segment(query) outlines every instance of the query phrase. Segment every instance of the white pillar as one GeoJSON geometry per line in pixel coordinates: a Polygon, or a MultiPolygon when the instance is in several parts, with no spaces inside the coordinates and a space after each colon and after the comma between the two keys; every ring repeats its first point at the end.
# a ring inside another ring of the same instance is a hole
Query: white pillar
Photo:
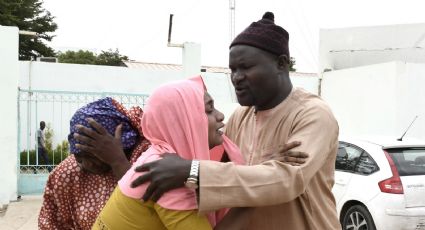
{"type": "Polygon", "coordinates": [[[19,70],[18,54],[19,44],[19,31],[17,27],[12,27],[0,26],[0,109],[0,163],[0,207],[9,203],[9,201],[17,199],[17,126],[18,122],[17,113],[17,97],[19,70]]]}
{"type": "Polygon", "coordinates": [[[185,42],[183,45],[182,59],[183,67],[183,76],[184,78],[193,77],[200,74],[201,70],[201,45],[197,43],[185,42]]]}

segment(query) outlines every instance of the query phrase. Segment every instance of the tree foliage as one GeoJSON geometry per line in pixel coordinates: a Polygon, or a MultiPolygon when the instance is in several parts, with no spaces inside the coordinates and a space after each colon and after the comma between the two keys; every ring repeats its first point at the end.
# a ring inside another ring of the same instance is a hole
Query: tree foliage
{"type": "Polygon", "coordinates": [[[101,51],[101,52],[97,57],[97,65],[101,65],[118,66],[122,65],[123,61],[127,61],[129,60],[127,56],[123,55],[120,54],[118,49],[117,49],[114,51],[112,51],[112,49],[107,50],[109,51],[101,51]]]}
{"type": "Polygon", "coordinates": [[[97,59],[96,55],[93,52],[80,50],[78,51],[67,51],[64,53],[59,53],[58,56],[58,60],[60,63],[64,63],[83,64],[90,64],[95,65],[97,59]]]}
{"type": "Polygon", "coordinates": [[[98,55],[97,55],[90,51],[78,50],[80,51],[67,51],[64,53],[59,53],[58,58],[59,62],[62,63],[86,64],[98,65],[121,66],[123,62],[129,60],[127,56],[120,54],[118,49],[114,50],[110,49],[107,51],[103,51],[98,55]]]}
{"type": "Polygon", "coordinates": [[[44,132],[45,138],[45,145],[46,149],[48,152],[52,151],[53,140],[54,132],[52,128],[50,123],[48,123],[45,128],[44,132]]]}
{"type": "Polygon", "coordinates": [[[22,35],[19,36],[19,60],[30,60],[40,56],[51,57],[56,55],[53,49],[44,43],[46,41],[51,41],[54,36],[50,34],[57,30],[57,25],[53,20],[54,18],[49,11],[45,10],[42,6],[43,2],[42,0],[0,0],[0,25],[9,26],[17,26],[21,30],[31,31],[39,33],[37,37],[22,35]]]}

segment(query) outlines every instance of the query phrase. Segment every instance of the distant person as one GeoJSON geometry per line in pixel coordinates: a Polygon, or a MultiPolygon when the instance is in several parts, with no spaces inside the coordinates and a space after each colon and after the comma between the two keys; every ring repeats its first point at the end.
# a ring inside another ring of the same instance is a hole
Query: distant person
{"type": "Polygon", "coordinates": [[[47,168],[50,173],[52,171],[50,164],[47,152],[45,140],[45,135],[44,130],[46,126],[45,122],[44,121],[40,121],[40,127],[37,131],[37,142],[38,160],[37,165],[40,165],[40,159],[42,158],[44,162],[44,164],[48,166],[47,168]]]}
{"type": "Polygon", "coordinates": [[[89,230],[117,184],[122,175],[112,171],[111,166],[104,163],[94,156],[75,147],[78,143],[74,135],[77,133],[77,124],[83,124],[88,125],[87,118],[92,118],[104,126],[106,131],[110,136],[122,132],[120,140],[113,140],[122,144],[114,146],[120,148],[124,160],[129,164],[137,159],[143,151],[147,149],[149,143],[143,136],[140,126],[141,117],[143,113],[140,107],[135,107],[129,110],[125,109],[120,103],[110,98],[104,98],[86,105],[75,112],[70,122],[70,133],[68,137],[71,155],[69,156],[56,167],[49,176],[43,197],[43,202],[38,219],[38,228],[44,230],[70,229],[79,230],[89,230]]]}
{"type": "MultiPolygon", "coordinates": [[[[289,75],[290,56],[288,43],[289,35],[287,31],[274,23],[274,13],[266,12],[262,19],[251,24],[235,38],[230,45],[229,60],[230,75],[240,107],[233,114],[226,125],[226,135],[239,146],[249,166],[202,160],[199,165],[199,173],[196,179],[199,181],[199,210],[203,212],[232,207],[253,207],[252,209],[232,208],[222,222],[218,224],[219,229],[274,230],[334,230],[341,229],[336,210],[336,202],[331,190],[334,184],[334,173],[339,131],[338,125],[329,106],[319,97],[299,88],[293,88],[289,75]],[[307,153],[308,158],[305,164],[294,166],[274,160],[265,161],[264,156],[278,150],[282,145],[294,141],[302,141],[301,145],[292,150],[307,153]],[[241,212],[242,219],[237,218],[241,212]]],[[[150,183],[143,198],[147,201],[150,197],[155,201],[168,191],[182,186],[188,177],[192,161],[173,155],[154,162],[147,163],[135,170],[147,172],[133,182],[134,187],[150,180],[150,183]]]]}

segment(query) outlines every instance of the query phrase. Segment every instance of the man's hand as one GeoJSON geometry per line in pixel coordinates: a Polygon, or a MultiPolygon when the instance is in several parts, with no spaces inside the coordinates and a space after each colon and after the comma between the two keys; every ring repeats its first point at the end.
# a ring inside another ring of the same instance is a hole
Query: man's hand
{"type": "Polygon", "coordinates": [[[301,145],[301,142],[297,141],[293,141],[295,142],[291,142],[284,145],[279,149],[277,153],[272,153],[267,155],[263,157],[263,161],[274,160],[289,164],[293,166],[299,166],[305,163],[308,156],[306,153],[298,151],[293,151],[292,149],[301,145]]]}
{"type": "Polygon", "coordinates": [[[144,183],[149,181],[151,182],[146,191],[142,199],[146,201],[151,198],[155,202],[166,192],[172,189],[183,187],[185,182],[189,176],[191,165],[191,160],[186,160],[178,156],[177,154],[167,153],[163,154],[163,158],[157,161],[146,163],[140,166],[135,169],[136,172],[147,172],[134,180],[131,185],[133,188],[138,186],[144,183]]]}
{"type": "Polygon", "coordinates": [[[113,136],[101,125],[91,118],[88,118],[88,124],[95,130],[79,125],[77,127],[78,131],[84,135],[76,133],[74,135],[75,139],[79,141],[82,144],[76,144],[77,148],[87,153],[91,154],[95,156],[102,161],[111,166],[112,169],[117,179],[121,178],[121,177],[131,166],[126,157],[123,149],[121,141],[122,130],[122,125],[118,125],[115,131],[115,136],[113,136]]]}

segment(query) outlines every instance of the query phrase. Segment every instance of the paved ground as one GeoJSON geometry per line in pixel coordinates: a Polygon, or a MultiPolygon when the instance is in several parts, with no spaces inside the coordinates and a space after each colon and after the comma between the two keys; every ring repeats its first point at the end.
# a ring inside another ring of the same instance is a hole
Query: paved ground
{"type": "Polygon", "coordinates": [[[8,206],[4,212],[0,211],[0,230],[37,230],[37,219],[38,215],[42,202],[42,195],[31,195],[29,196],[22,196],[21,200],[15,202],[11,202],[8,206]]]}

